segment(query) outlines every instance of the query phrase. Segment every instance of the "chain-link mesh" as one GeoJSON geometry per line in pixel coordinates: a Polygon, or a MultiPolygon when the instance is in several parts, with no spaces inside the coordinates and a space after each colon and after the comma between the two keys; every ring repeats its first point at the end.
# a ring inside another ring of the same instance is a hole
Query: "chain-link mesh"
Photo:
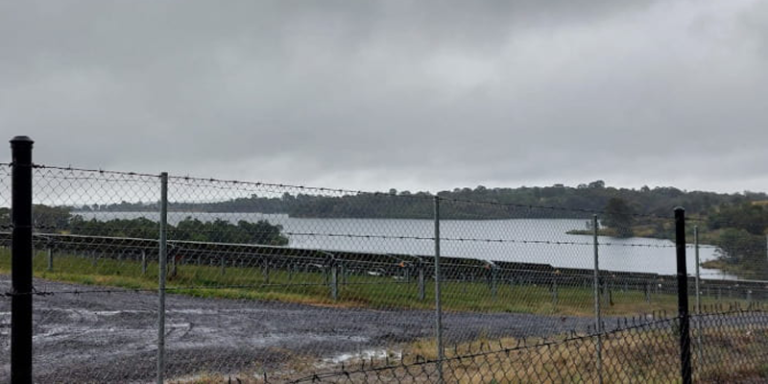
{"type": "Polygon", "coordinates": [[[268,377],[290,370],[304,371],[346,359],[345,355],[364,353],[377,355],[398,349],[403,342],[429,337],[434,334],[431,308],[434,301],[434,289],[431,283],[432,265],[423,257],[430,254],[434,244],[431,221],[409,218],[412,214],[430,218],[433,210],[430,197],[399,198],[385,194],[368,194],[349,191],[189,178],[171,177],[169,181],[170,265],[168,288],[207,299],[191,301],[184,295],[169,295],[169,325],[189,324],[195,327],[190,333],[168,341],[168,373],[175,376],[199,376],[234,375],[241,378],[268,377]],[[202,305],[207,309],[198,313],[183,312],[181,308],[198,308],[202,305]]]}
{"type": "MultiPolygon", "coordinates": [[[[619,202],[609,202],[603,211],[526,205],[497,200],[473,201],[423,193],[382,193],[172,176],[168,178],[167,249],[165,291],[159,289],[162,176],[37,165],[34,170],[35,376],[38,381],[146,382],[157,376],[158,344],[164,342],[163,376],[171,382],[282,381],[470,382],[583,382],[674,381],[679,377],[679,326],[674,234],[673,216],[638,215],[619,202]],[[162,340],[157,336],[160,315],[166,321],[162,340]],[[165,293],[165,312],[158,313],[160,294],[165,293]]],[[[691,320],[695,376],[704,381],[722,380],[723,368],[716,360],[739,359],[751,361],[735,374],[750,378],[760,374],[757,354],[765,323],[760,304],[766,297],[766,282],[737,280],[705,269],[698,290],[694,288],[695,246],[687,246],[692,314],[702,312],[691,320]]],[[[0,284],[10,293],[10,218],[10,166],[0,166],[0,225],[4,225],[0,258],[0,284]]],[[[10,294],[0,299],[0,349],[9,351],[10,294]]],[[[702,260],[721,258],[721,249],[703,244],[697,248],[702,260]]],[[[4,360],[0,380],[9,374],[9,363],[4,360]]]]}
{"type": "MultiPolygon", "coordinates": [[[[448,350],[441,362],[428,350],[416,357],[395,362],[358,360],[335,372],[318,373],[290,381],[294,383],[322,382],[327,383],[437,383],[441,382],[472,383],[596,382],[611,383],[644,382],[680,382],[680,361],[679,318],[671,318],[645,322],[630,321],[611,331],[588,334],[573,334],[552,339],[517,339],[513,338],[491,339],[483,338],[462,343],[448,350]]],[[[767,313],[755,306],[749,309],[707,314],[693,320],[701,331],[701,342],[693,341],[694,382],[709,383],[738,382],[764,382],[767,373],[765,360],[768,349],[765,342],[768,336],[767,313]]]]}
{"type": "Polygon", "coordinates": [[[154,377],[157,333],[158,236],[157,203],[159,196],[159,180],[157,176],[103,171],[89,171],[55,167],[36,166],[33,173],[33,261],[35,297],[34,302],[34,380],[41,382],[121,382],[149,380],[154,377]],[[147,209],[155,211],[146,222],[133,222],[117,216],[110,216],[111,208],[137,203],[147,204],[147,209]]]}
{"type": "Polygon", "coordinates": [[[10,214],[11,198],[11,168],[9,163],[0,163],[0,380],[7,381],[10,376],[10,336],[11,314],[11,297],[2,293],[10,292],[10,242],[11,220],[10,214]]]}

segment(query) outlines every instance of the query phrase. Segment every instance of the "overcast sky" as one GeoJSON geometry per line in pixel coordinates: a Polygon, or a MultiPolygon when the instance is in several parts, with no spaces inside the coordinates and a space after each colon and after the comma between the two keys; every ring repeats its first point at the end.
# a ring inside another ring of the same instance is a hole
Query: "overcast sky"
{"type": "Polygon", "coordinates": [[[168,1],[0,1],[0,136],[8,139],[20,133],[34,138],[37,163],[157,173],[164,170],[174,174],[372,190],[437,190],[468,186],[508,187],[584,183],[602,178],[610,185],[630,187],[670,185],[689,190],[768,191],[768,2],[755,0],[659,1],[568,0],[450,1],[168,1]]]}

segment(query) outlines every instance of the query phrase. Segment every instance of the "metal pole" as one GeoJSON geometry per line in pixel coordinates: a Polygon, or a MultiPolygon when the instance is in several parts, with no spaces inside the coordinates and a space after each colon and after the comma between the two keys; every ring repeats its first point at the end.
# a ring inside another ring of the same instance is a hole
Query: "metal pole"
{"type": "Polygon", "coordinates": [[[696,271],[695,282],[695,287],[696,293],[695,297],[696,301],[696,310],[697,318],[696,324],[697,348],[698,366],[703,366],[703,350],[702,329],[701,305],[700,272],[699,242],[698,226],[694,226],[694,243],[696,271]]]}
{"type": "Polygon", "coordinates": [[[552,297],[553,307],[555,307],[558,303],[558,295],[557,278],[557,274],[553,274],[552,281],[552,297]]]}
{"type": "Polygon", "coordinates": [[[27,136],[17,136],[10,141],[12,152],[12,207],[11,211],[12,225],[12,241],[11,245],[12,261],[11,334],[11,383],[33,383],[32,370],[33,302],[32,297],[33,285],[32,252],[33,248],[32,239],[32,153],[33,141],[27,136]]]}
{"type": "Polygon", "coordinates": [[[164,381],[164,372],[165,332],[165,290],[167,266],[167,233],[168,181],[168,174],[164,172],[160,174],[161,186],[160,222],[159,237],[159,285],[158,294],[159,298],[158,319],[158,330],[157,371],[157,383],[162,384],[164,381]]]}
{"type": "Polygon", "coordinates": [[[339,296],[338,291],[339,286],[338,283],[338,264],[333,260],[331,267],[331,294],[333,301],[337,301],[339,296]]]}
{"type": "Polygon", "coordinates": [[[146,275],[147,271],[147,265],[146,250],[142,250],[141,252],[142,266],[142,275],[146,275]]]}
{"type": "Polygon", "coordinates": [[[178,252],[176,251],[172,251],[171,254],[171,274],[170,274],[172,278],[176,276],[177,274],[177,256],[178,252]]]}
{"type": "Polygon", "coordinates": [[[602,371],[602,343],[601,336],[602,328],[600,300],[599,268],[599,264],[598,221],[597,215],[595,214],[592,219],[594,252],[594,276],[593,281],[595,321],[595,327],[597,335],[596,340],[596,369],[598,377],[598,383],[603,384],[602,371]]]}
{"type": "Polygon", "coordinates": [[[442,319],[441,298],[440,279],[441,281],[440,268],[440,201],[438,196],[434,196],[434,229],[435,237],[434,241],[435,251],[434,259],[435,265],[435,301],[436,319],[437,365],[438,383],[443,383],[443,366],[444,354],[442,330],[442,319]]]}
{"type": "Polygon", "coordinates": [[[685,237],[685,211],[682,207],[675,208],[676,246],[678,298],[678,312],[680,324],[680,341],[681,377],[683,384],[692,384],[691,355],[690,322],[687,283],[686,248],[685,237]]]}
{"type": "Polygon", "coordinates": [[[418,279],[418,290],[419,300],[421,301],[425,300],[425,267],[423,261],[419,260],[418,279]]]}
{"type": "Polygon", "coordinates": [[[651,284],[650,282],[646,282],[645,285],[645,299],[647,303],[650,303],[651,301],[651,284]]]}
{"type": "Polygon", "coordinates": [[[491,269],[492,287],[491,285],[492,297],[495,299],[497,299],[498,288],[497,287],[498,273],[498,269],[494,266],[493,265],[491,269]]]}
{"type": "Polygon", "coordinates": [[[53,250],[52,246],[49,246],[48,250],[47,248],[47,270],[48,272],[52,272],[53,270],[53,250]]]}
{"type": "Polygon", "coordinates": [[[696,293],[695,297],[696,303],[696,314],[701,314],[701,309],[700,286],[700,266],[699,251],[699,247],[698,226],[694,226],[694,242],[696,270],[695,281],[695,287],[696,293]]]}

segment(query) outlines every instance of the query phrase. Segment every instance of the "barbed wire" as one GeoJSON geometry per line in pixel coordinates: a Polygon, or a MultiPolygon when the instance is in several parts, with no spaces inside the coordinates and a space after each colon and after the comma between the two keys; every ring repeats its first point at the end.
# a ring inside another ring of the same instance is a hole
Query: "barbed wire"
{"type": "Polygon", "coordinates": [[[96,173],[104,175],[138,176],[155,178],[159,178],[161,176],[158,174],[153,174],[137,172],[125,171],[119,171],[99,169],[95,169],[81,168],[69,166],[65,167],[61,166],[50,165],[35,163],[32,168],[39,169],[48,169],[64,171],[76,171],[88,173],[96,173]]]}
{"type": "MultiPolygon", "coordinates": [[[[287,235],[292,236],[342,238],[376,239],[387,240],[406,240],[429,241],[435,241],[435,237],[406,236],[367,234],[358,234],[315,232],[283,232],[287,235]]],[[[541,240],[507,239],[475,238],[449,237],[444,237],[440,236],[440,241],[466,242],[491,243],[504,243],[558,245],[568,245],[593,246],[595,242],[558,241],[556,240],[541,240]]],[[[598,246],[627,247],[654,248],[676,248],[675,244],[652,244],[632,243],[598,242],[598,246]]],[[[715,249],[718,247],[711,245],[699,245],[699,249],[715,249]]],[[[695,248],[694,244],[686,244],[686,248],[695,248]]]]}
{"type": "MultiPolygon", "coordinates": [[[[248,186],[256,188],[268,187],[272,188],[305,190],[321,193],[337,193],[345,195],[357,195],[388,196],[406,199],[430,200],[436,198],[444,202],[485,205],[510,208],[535,210],[533,209],[603,215],[608,212],[604,210],[561,207],[532,204],[506,203],[493,201],[473,200],[441,196],[430,192],[418,193],[405,195],[386,192],[309,186],[296,184],[275,183],[255,181],[244,181],[228,179],[206,178],[187,176],[175,176],[169,175],[169,181],[173,180],[192,187],[193,183],[214,183],[227,184],[235,186],[248,186]]],[[[59,170],[64,171],[77,171],[91,173],[159,178],[159,175],[154,174],[96,169],[80,168],[69,166],[65,167],[41,164],[33,164],[34,168],[59,170]]],[[[651,218],[668,220],[673,218],[672,216],[643,213],[631,213],[626,216],[651,218]]],[[[689,215],[685,220],[703,222],[705,218],[689,215]]],[[[212,186],[210,188],[233,189],[212,186]]],[[[253,191],[245,189],[240,189],[244,191],[253,191]]]]}

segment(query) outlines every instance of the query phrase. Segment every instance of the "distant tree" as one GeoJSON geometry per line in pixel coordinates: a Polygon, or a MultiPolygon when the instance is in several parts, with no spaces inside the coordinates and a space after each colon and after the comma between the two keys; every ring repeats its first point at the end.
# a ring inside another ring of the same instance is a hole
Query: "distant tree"
{"type": "Polygon", "coordinates": [[[717,251],[720,257],[720,259],[728,263],[735,264],[759,261],[763,261],[765,258],[764,238],[761,236],[756,236],[743,229],[731,228],[726,228],[721,232],[717,242],[718,247],[717,251]]]}
{"type": "MultiPolygon", "coordinates": [[[[288,245],[288,237],[282,234],[283,227],[279,225],[274,225],[265,220],[260,220],[254,223],[240,220],[236,225],[224,220],[203,221],[191,217],[187,217],[175,226],[168,225],[169,239],[176,240],[228,243],[276,245],[288,245]]],[[[156,238],[158,233],[158,223],[147,218],[123,219],[115,219],[106,221],[86,220],[81,216],[77,215],[71,219],[71,233],[92,236],[126,237],[133,238],[156,238]]]]}
{"type": "Polygon", "coordinates": [[[615,230],[618,237],[626,238],[634,236],[632,226],[634,220],[633,211],[627,202],[623,199],[614,197],[608,200],[604,210],[604,215],[601,222],[606,226],[615,230]]]}
{"type": "Polygon", "coordinates": [[[55,207],[43,205],[34,205],[32,214],[33,224],[38,229],[48,232],[57,232],[69,229],[70,209],[66,207],[55,207]]]}
{"type": "Polygon", "coordinates": [[[768,225],[768,212],[762,205],[754,204],[748,202],[737,205],[722,205],[717,211],[710,214],[709,223],[711,229],[732,228],[742,229],[754,235],[763,235],[768,225]]]}
{"type": "Polygon", "coordinates": [[[597,189],[604,189],[605,187],[605,182],[602,180],[597,180],[588,184],[588,188],[597,189]]]}

